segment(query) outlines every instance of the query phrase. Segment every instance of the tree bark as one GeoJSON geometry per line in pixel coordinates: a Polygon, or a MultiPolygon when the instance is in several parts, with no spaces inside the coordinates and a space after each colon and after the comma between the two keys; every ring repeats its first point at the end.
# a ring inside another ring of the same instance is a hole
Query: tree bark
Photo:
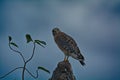
{"type": "Polygon", "coordinates": [[[76,80],[72,70],[71,63],[70,65],[69,61],[62,61],[58,63],[57,67],[54,71],[50,80],[76,80]]]}

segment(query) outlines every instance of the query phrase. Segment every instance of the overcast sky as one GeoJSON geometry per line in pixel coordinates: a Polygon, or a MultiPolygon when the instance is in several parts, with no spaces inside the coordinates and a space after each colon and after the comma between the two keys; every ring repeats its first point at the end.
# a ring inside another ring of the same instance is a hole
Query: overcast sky
{"type": "MultiPolygon", "coordinates": [[[[39,79],[42,80],[46,80],[51,77],[53,71],[56,67],[58,62],[62,61],[64,59],[64,55],[59,49],[56,45],[53,39],[52,32],[51,32],[54,27],[58,27],[62,31],[68,34],[73,37],[76,41],[81,51],[85,58],[86,67],[81,66],[78,61],[72,58],[68,58],[72,66],[73,70],[74,73],[77,79],[78,80],[119,80],[120,78],[119,73],[120,75],[120,68],[119,70],[120,64],[119,60],[120,56],[120,4],[120,0],[65,0],[40,0],[38,1],[1,1],[0,4],[0,59],[0,76],[4,75],[6,73],[14,68],[18,66],[23,66],[23,63],[19,55],[16,54],[9,49],[8,44],[8,35],[12,36],[14,41],[19,45],[19,50],[21,50],[26,59],[30,57],[32,50],[33,45],[31,44],[26,44],[25,35],[27,33],[31,34],[32,38],[35,39],[39,39],[45,41],[47,44],[45,48],[43,48],[39,46],[37,46],[33,60],[28,64],[27,68],[32,72],[35,74],[35,71],[38,66],[43,66],[48,69],[50,70],[51,74],[48,74],[42,71],[39,71],[40,74],[39,79]]],[[[5,78],[2,80],[11,80],[15,79],[17,80],[21,80],[21,72],[22,71],[18,70],[16,71],[5,78]]],[[[26,76],[25,74],[26,79],[33,80],[27,73],[26,76]]]]}

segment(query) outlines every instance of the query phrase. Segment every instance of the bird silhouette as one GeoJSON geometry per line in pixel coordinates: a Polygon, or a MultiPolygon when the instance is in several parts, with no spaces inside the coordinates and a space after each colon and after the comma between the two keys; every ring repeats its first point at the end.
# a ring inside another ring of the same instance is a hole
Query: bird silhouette
{"type": "Polygon", "coordinates": [[[75,59],[79,61],[81,64],[82,65],[84,66],[85,64],[84,60],[85,60],[83,55],[81,53],[74,39],[70,36],[63,32],[58,28],[54,28],[52,31],[53,36],[55,41],[57,45],[64,54],[65,55],[64,60],[64,61],[68,61],[69,56],[70,56],[75,59]]]}

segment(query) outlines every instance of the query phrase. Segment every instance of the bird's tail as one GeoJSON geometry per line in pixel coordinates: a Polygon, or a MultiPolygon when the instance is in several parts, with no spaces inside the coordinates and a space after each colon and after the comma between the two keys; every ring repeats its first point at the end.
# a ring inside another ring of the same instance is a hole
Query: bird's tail
{"type": "Polygon", "coordinates": [[[85,64],[85,62],[83,61],[79,61],[83,67],[85,64]]]}

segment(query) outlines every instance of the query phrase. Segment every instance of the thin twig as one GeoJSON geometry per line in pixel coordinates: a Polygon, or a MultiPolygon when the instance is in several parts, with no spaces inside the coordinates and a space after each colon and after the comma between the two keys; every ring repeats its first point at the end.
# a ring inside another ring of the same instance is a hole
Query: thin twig
{"type": "Polygon", "coordinates": [[[24,67],[18,67],[12,70],[6,74],[4,76],[0,77],[0,79],[4,78],[11,73],[18,69],[22,69],[24,67]]]}
{"type": "Polygon", "coordinates": [[[35,79],[39,78],[38,77],[38,70],[37,68],[36,73],[37,75],[35,77],[26,67],[26,70],[29,74],[30,75],[35,79]]]}
{"type": "Polygon", "coordinates": [[[25,59],[21,52],[12,48],[10,45],[10,41],[9,44],[9,46],[11,50],[19,54],[22,58],[22,59],[24,62],[25,64],[25,59]]]}
{"type": "Polygon", "coordinates": [[[33,46],[33,51],[31,57],[25,62],[28,63],[33,57],[35,52],[35,48],[36,46],[34,41],[33,46]]]}
{"type": "MultiPolygon", "coordinates": [[[[4,75],[5,76],[0,77],[0,79],[4,78],[13,72],[18,69],[23,69],[25,67],[18,67],[14,69],[4,75]]],[[[38,68],[36,71],[36,76],[34,76],[26,67],[25,69],[29,74],[30,75],[35,79],[39,78],[38,77],[38,68]]]]}
{"type": "Polygon", "coordinates": [[[33,51],[31,56],[24,64],[23,70],[22,73],[22,80],[24,80],[24,75],[26,67],[26,65],[31,59],[32,61],[33,55],[34,57],[35,48],[36,46],[34,41],[33,43],[33,51]]]}
{"type": "Polygon", "coordinates": [[[24,63],[24,65],[22,73],[22,80],[24,80],[24,75],[26,67],[26,63],[24,63]]]}

